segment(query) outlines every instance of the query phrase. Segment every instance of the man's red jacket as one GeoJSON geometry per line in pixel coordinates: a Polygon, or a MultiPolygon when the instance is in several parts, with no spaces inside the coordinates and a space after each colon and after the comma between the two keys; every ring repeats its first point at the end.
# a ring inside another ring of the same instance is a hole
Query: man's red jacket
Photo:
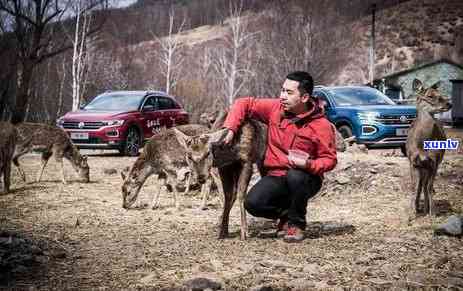
{"type": "Polygon", "coordinates": [[[268,175],[275,176],[285,176],[289,167],[288,156],[288,149],[296,149],[309,153],[311,158],[306,165],[306,171],[323,177],[323,173],[331,170],[336,166],[337,162],[335,143],[335,134],[332,126],[325,116],[321,105],[317,102],[311,102],[311,108],[309,111],[299,115],[289,116],[285,116],[284,112],[278,98],[260,98],[246,97],[237,99],[234,103],[224,123],[224,127],[229,129],[236,133],[243,121],[247,118],[256,119],[263,122],[268,125],[268,139],[264,165],[268,171],[268,175]]]}

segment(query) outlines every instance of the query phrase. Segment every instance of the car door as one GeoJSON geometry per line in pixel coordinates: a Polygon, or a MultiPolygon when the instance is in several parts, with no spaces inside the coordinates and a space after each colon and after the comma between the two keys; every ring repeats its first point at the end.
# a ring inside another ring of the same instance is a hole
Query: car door
{"type": "Polygon", "coordinates": [[[160,111],[158,110],[157,97],[153,96],[149,96],[145,101],[145,102],[142,106],[141,110],[142,118],[142,125],[145,139],[150,138],[154,134],[161,130],[161,123],[162,117],[160,111]]]}
{"type": "Polygon", "coordinates": [[[158,96],[157,100],[158,100],[159,109],[161,116],[161,125],[167,127],[165,128],[169,128],[176,125],[175,122],[175,112],[176,108],[175,104],[171,98],[158,96]]]}
{"type": "Polygon", "coordinates": [[[324,92],[320,91],[314,91],[313,95],[323,101],[324,105],[325,113],[327,117],[333,124],[336,118],[336,112],[333,107],[333,105],[330,101],[329,99],[324,92]]]}

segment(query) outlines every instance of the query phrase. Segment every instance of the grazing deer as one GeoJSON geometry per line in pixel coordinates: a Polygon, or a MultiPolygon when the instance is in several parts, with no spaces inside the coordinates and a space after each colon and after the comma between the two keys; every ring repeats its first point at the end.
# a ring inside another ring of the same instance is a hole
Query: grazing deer
{"type": "Polygon", "coordinates": [[[444,149],[424,150],[424,141],[439,140],[445,140],[446,136],[442,124],[432,115],[447,111],[451,108],[448,97],[442,95],[438,90],[439,82],[429,88],[425,88],[420,80],[415,79],[413,82],[413,89],[417,94],[417,117],[409,131],[406,146],[407,155],[410,163],[410,170],[413,190],[415,192],[411,199],[411,213],[409,219],[411,222],[413,210],[416,215],[419,211],[419,204],[421,192],[424,192],[424,213],[432,216],[434,214],[432,197],[434,180],[439,166],[443,159],[445,151],[444,149]]]}
{"type": "Polygon", "coordinates": [[[262,176],[264,172],[263,167],[264,156],[266,147],[267,129],[265,125],[255,120],[249,120],[243,124],[236,136],[234,144],[230,147],[223,147],[218,145],[226,134],[228,129],[219,130],[212,133],[194,136],[190,136],[179,128],[179,130],[175,129],[176,136],[179,142],[185,149],[191,170],[200,178],[200,181],[205,181],[209,175],[213,166],[217,167],[223,187],[224,195],[224,204],[219,233],[219,238],[224,238],[228,236],[229,214],[236,199],[238,196],[240,208],[241,220],[240,236],[243,241],[247,236],[247,230],[246,211],[243,204],[245,199],[249,182],[253,172],[253,164],[256,163],[262,176]]]}
{"type": "Polygon", "coordinates": [[[17,132],[16,128],[12,124],[5,122],[0,122],[0,176],[3,176],[4,192],[7,193],[9,192],[10,182],[11,164],[17,140],[17,132]]]}
{"type": "MultiPolygon", "coordinates": [[[[143,185],[148,177],[152,175],[158,175],[158,178],[166,180],[168,191],[173,192],[175,208],[179,209],[179,203],[177,185],[183,180],[180,176],[180,169],[188,166],[185,156],[185,152],[182,146],[180,145],[175,137],[174,129],[172,128],[163,131],[153,136],[144,147],[144,150],[134,163],[127,173],[121,172],[123,183],[122,188],[123,208],[129,208],[134,204],[143,185]]],[[[186,132],[191,135],[195,135],[207,132],[208,128],[202,125],[194,124],[177,127],[181,130],[186,132]]],[[[154,197],[152,207],[155,208],[158,206],[159,192],[154,197]]],[[[193,180],[198,180],[198,177],[194,175],[196,173],[190,173],[193,180]]],[[[206,181],[200,181],[202,185],[206,181]]]]}
{"type": "Polygon", "coordinates": [[[86,156],[82,156],[77,148],[73,144],[66,132],[57,127],[44,124],[34,123],[19,123],[17,127],[19,138],[15,153],[13,158],[13,162],[17,168],[23,180],[26,181],[25,171],[21,168],[18,158],[34,149],[42,151],[41,160],[41,168],[37,175],[36,182],[40,181],[49,158],[54,154],[55,160],[61,165],[62,181],[65,185],[67,183],[64,172],[63,157],[69,161],[80,177],[85,182],[89,182],[89,168],[86,156]]]}

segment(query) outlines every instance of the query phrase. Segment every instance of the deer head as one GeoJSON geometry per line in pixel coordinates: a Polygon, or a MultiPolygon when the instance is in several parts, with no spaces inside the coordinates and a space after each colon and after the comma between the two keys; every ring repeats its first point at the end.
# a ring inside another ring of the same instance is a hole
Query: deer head
{"type": "Polygon", "coordinates": [[[77,164],[77,168],[79,177],[85,182],[87,183],[90,181],[89,174],[90,171],[89,166],[87,160],[87,156],[81,156],[79,160],[78,158],[77,164]]]}
{"type": "Polygon", "coordinates": [[[179,143],[184,147],[186,154],[186,160],[191,170],[193,181],[197,181],[201,184],[204,184],[210,175],[210,170],[212,167],[212,158],[210,154],[210,147],[212,143],[220,142],[225,136],[228,130],[229,129],[223,129],[212,133],[193,136],[189,136],[177,129],[174,129],[175,135],[179,143]]]}
{"type": "Polygon", "coordinates": [[[123,182],[121,189],[122,191],[122,201],[123,199],[122,207],[126,209],[130,208],[136,201],[141,188],[148,177],[152,172],[152,167],[143,159],[139,157],[135,162],[133,166],[129,169],[128,167],[121,171],[121,175],[123,182]]]}
{"type": "Polygon", "coordinates": [[[440,80],[432,86],[428,88],[425,88],[422,82],[418,79],[414,79],[412,87],[414,92],[417,93],[417,107],[418,111],[423,111],[432,114],[444,112],[450,110],[452,106],[449,98],[441,93],[438,89],[441,84],[440,80]]]}

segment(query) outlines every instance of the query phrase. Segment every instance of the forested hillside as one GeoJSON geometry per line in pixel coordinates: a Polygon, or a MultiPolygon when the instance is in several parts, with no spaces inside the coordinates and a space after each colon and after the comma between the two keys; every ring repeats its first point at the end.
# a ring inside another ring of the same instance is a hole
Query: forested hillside
{"type": "MultiPolygon", "coordinates": [[[[78,98],[84,103],[105,90],[131,89],[136,90],[155,89],[166,90],[179,97],[194,119],[202,112],[214,107],[226,107],[235,97],[243,95],[272,96],[277,94],[283,78],[288,72],[299,69],[310,71],[319,84],[366,84],[369,80],[369,55],[373,3],[375,8],[376,44],[375,77],[390,73],[444,57],[459,63],[463,62],[463,1],[457,0],[362,1],[358,0],[347,1],[261,0],[240,1],[214,0],[152,1],[144,0],[125,8],[97,10],[91,13],[95,23],[102,23],[101,29],[86,39],[85,56],[82,60],[83,70],[78,98]]],[[[71,109],[73,96],[72,67],[72,49],[41,62],[35,69],[26,119],[53,123],[56,117],[71,109]]],[[[6,119],[11,113],[11,107],[14,102],[18,76],[11,50],[2,48],[0,57],[7,68],[0,73],[2,103],[1,118],[6,119]]],[[[73,33],[75,18],[62,22],[73,33]]],[[[67,39],[59,34],[56,39],[67,39]]]]}

